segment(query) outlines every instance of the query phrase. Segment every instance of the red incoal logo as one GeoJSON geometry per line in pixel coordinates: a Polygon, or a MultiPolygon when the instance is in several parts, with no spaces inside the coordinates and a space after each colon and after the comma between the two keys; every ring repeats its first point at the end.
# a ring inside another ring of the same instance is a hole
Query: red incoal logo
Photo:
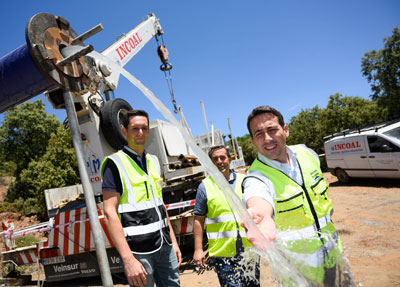
{"type": "Polygon", "coordinates": [[[338,150],[353,149],[357,148],[361,148],[361,146],[359,142],[357,141],[355,142],[351,142],[347,143],[337,144],[334,145],[334,149],[335,151],[338,150]]]}

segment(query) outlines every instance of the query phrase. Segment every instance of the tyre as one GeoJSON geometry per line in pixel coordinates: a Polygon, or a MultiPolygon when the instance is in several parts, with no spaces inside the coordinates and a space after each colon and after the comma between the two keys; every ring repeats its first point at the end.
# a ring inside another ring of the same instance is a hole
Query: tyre
{"type": "Polygon", "coordinates": [[[350,181],[350,177],[348,175],[344,170],[339,168],[335,172],[336,177],[338,178],[341,183],[348,183],[350,181]]]}
{"type": "Polygon", "coordinates": [[[100,127],[103,134],[105,138],[108,143],[113,149],[118,150],[122,149],[127,143],[125,136],[122,133],[121,129],[123,118],[123,114],[128,111],[133,109],[132,108],[129,103],[122,99],[118,98],[106,102],[100,113],[100,127]]]}

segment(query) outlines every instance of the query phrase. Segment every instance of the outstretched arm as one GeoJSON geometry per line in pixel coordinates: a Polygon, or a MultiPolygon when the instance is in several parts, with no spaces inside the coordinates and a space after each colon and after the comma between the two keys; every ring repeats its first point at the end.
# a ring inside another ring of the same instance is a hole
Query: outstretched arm
{"type": "MultiPolygon", "coordinates": [[[[258,197],[252,197],[247,202],[247,209],[253,220],[256,224],[258,228],[266,239],[270,241],[275,240],[276,236],[276,229],[275,224],[272,217],[273,215],[273,209],[270,203],[262,198],[258,197]]],[[[247,228],[247,238],[250,243],[263,249],[260,245],[263,241],[259,234],[247,228]]]]}

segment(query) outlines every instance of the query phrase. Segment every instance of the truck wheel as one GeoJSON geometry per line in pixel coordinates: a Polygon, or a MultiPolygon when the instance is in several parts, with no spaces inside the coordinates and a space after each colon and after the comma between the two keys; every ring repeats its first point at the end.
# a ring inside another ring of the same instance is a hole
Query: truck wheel
{"type": "Polygon", "coordinates": [[[133,109],[132,108],[129,103],[122,99],[118,98],[106,102],[100,113],[100,127],[103,134],[106,140],[110,146],[116,150],[122,149],[127,143],[125,136],[123,135],[121,129],[123,117],[123,113],[133,109]]]}
{"type": "Polygon", "coordinates": [[[341,183],[348,183],[350,181],[350,177],[348,175],[344,170],[339,168],[335,172],[336,177],[338,178],[341,183]]]}

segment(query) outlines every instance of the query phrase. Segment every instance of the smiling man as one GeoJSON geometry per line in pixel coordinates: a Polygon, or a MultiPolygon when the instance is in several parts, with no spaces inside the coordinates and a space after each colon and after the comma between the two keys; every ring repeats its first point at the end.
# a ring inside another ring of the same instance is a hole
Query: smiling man
{"type": "MultiPolygon", "coordinates": [[[[254,109],[248,117],[247,125],[252,143],[257,149],[258,155],[252,164],[243,182],[244,190],[243,199],[247,206],[249,212],[265,237],[270,240],[275,240],[277,231],[281,233],[279,237],[286,249],[285,253],[306,279],[310,281],[310,286],[335,286],[335,280],[342,280],[342,278],[336,278],[337,271],[337,262],[342,252],[342,248],[337,231],[331,219],[333,208],[328,196],[328,186],[320,169],[318,156],[315,152],[303,145],[287,146],[285,141],[289,135],[289,130],[280,112],[270,106],[261,106],[254,109]]],[[[256,245],[260,243],[255,235],[248,231],[247,238],[252,244],[256,245]]]]}
{"type": "MultiPolygon", "coordinates": [[[[250,243],[247,241],[245,232],[240,222],[240,218],[233,211],[222,192],[218,186],[211,177],[206,177],[198,188],[194,210],[195,217],[194,224],[194,234],[195,248],[193,258],[197,265],[204,268],[206,263],[205,256],[203,249],[203,239],[204,223],[206,226],[206,230],[209,246],[209,256],[213,258],[213,262],[221,286],[237,287],[252,286],[259,286],[259,263],[256,257],[247,267],[247,272],[255,276],[244,276],[244,268],[240,265],[241,255],[245,247],[249,247],[250,243]]],[[[245,175],[236,173],[230,169],[231,158],[229,152],[225,146],[213,146],[209,152],[209,156],[214,164],[224,176],[236,194],[241,198],[242,194],[241,184],[245,175]]]]}
{"type": "Polygon", "coordinates": [[[104,203],[105,222],[112,240],[122,259],[125,273],[130,286],[148,287],[153,286],[180,286],[179,273],[178,267],[181,261],[181,253],[174,234],[162,197],[162,180],[160,172],[160,167],[157,157],[146,152],[144,147],[149,135],[149,118],[147,112],[140,110],[131,110],[126,115],[121,130],[127,141],[127,145],[121,150],[105,158],[101,168],[103,197],[104,203]]]}

